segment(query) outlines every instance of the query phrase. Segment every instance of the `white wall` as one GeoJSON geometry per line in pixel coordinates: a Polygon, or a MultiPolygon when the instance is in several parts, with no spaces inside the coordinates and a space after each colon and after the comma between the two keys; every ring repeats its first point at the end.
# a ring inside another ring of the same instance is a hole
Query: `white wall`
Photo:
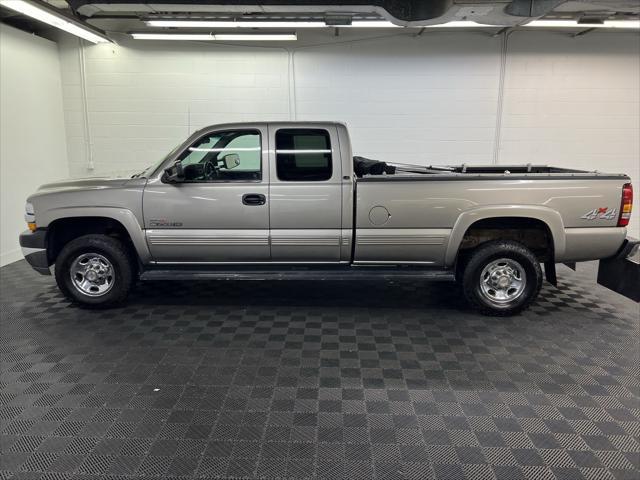
{"type": "Polygon", "coordinates": [[[0,266],[21,259],[18,241],[18,234],[27,227],[24,221],[24,208],[26,197],[42,184],[68,175],[59,59],[57,45],[49,41],[14,29],[5,25],[0,25],[0,202],[0,266]]]}
{"type": "Polygon", "coordinates": [[[478,32],[375,39],[360,42],[304,48],[295,53],[295,94],[298,119],[339,119],[347,122],[350,128],[355,154],[404,163],[435,164],[492,163],[499,76],[499,40],[478,32]]]}
{"type": "Polygon", "coordinates": [[[70,172],[75,176],[110,173],[129,173],[154,163],[196,129],[209,124],[244,120],[289,119],[287,53],[280,49],[217,47],[199,44],[146,43],[120,47],[113,45],[100,45],[85,47],[86,90],[92,158],[87,158],[84,109],[78,45],[76,40],[61,42],[62,74],[70,172]],[[95,167],[92,171],[86,168],[90,159],[95,167]]]}
{"type": "Polygon", "coordinates": [[[500,158],[500,163],[519,162],[546,163],[588,169],[629,173],[634,177],[640,193],[640,78],[640,39],[637,34],[597,34],[574,38],[557,33],[540,36],[533,33],[520,32],[511,38],[509,44],[500,158]]]}

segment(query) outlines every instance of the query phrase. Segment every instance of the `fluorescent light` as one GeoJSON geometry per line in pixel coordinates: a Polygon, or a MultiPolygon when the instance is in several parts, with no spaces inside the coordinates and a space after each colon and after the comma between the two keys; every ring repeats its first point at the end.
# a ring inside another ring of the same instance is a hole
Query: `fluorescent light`
{"type": "Polygon", "coordinates": [[[131,35],[134,39],[139,40],[201,40],[199,41],[215,40],[214,36],[210,34],[185,34],[143,33],[132,33],[131,35]]]}
{"type": "Polygon", "coordinates": [[[80,25],[80,22],[75,22],[61,14],[47,8],[22,0],[0,0],[0,5],[35,19],[89,41],[95,43],[110,42],[107,38],[97,34],[87,28],[80,25]]]}
{"type": "Polygon", "coordinates": [[[297,36],[294,32],[293,34],[214,34],[215,40],[226,41],[293,41],[297,40],[297,36]]]}
{"type": "Polygon", "coordinates": [[[472,21],[452,21],[447,23],[430,25],[425,26],[425,28],[488,28],[486,27],[495,28],[503,28],[499,25],[492,25],[482,24],[472,21]]]}
{"type": "Polygon", "coordinates": [[[580,23],[575,20],[536,20],[521,26],[526,27],[536,27],[559,28],[582,28],[586,29],[593,28],[628,29],[640,29],[640,21],[624,20],[606,20],[602,23],[580,23]]]}
{"type": "Polygon", "coordinates": [[[337,27],[341,28],[358,27],[379,28],[398,27],[389,21],[355,21],[348,25],[328,25],[323,21],[228,21],[206,20],[146,20],[145,23],[149,26],[154,27],[177,28],[333,28],[337,27]]]}
{"type": "Polygon", "coordinates": [[[338,25],[328,25],[323,21],[220,21],[198,20],[147,20],[145,23],[149,26],[155,27],[178,28],[337,28],[363,27],[368,28],[381,28],[398,27],[398,25],[385,21],[355,21],[350,24],[338,25]]]}
{"type": "MultiPolygon", "coordinates": [[[[176,28],[289,28],[387,28],[403,27],[387,21],[354,21],[349,25],[328,25],[323,21],[241,21],[195,20],[145,20],[146,25],[153,27],[176,28]]],[[[626,29],[640,29],[640,21],[622,20],[606,20],[601,24],[595,24],[579,23],[575,20],[535,20],[521,27],[574,28],[603,28],[626,29]]],[[[502,28],[507,26],[482,24],[472,21],[465,21],[461,20],[444,23],[409,27],[413,28],[502,28]]]]}
{"type": "Polygon", "coordinates": [[[185,28],[323,28],[327,26],[324,22],[296,22],[276,21],[272,22],[240,21],[219,21],[197,20],[148,20],[144,22],[149,26],[154,27],[161,27],[174,28],[178,27],[185,28]]]}
{"type": "MultiPolygon", "coordinates": [[[[390,22],[386,21],[353,21],[351,25],[344,25],[345,27],[368,28],[390,28],[403,27],[400,25],[396,25],[390,22]]],[[[338,25],[342,28],[343,26],[338,25]]]]}
{"type": "MultiPolygon", "coordinates": [[[[414,25],[407,28],[501,28],[501,25],[493,25],[483,24],[472,21],[461,20],[459,21],[451,21],[446,23],[418,26],[414,25]]],[[[373,27],[378,28],[399,27],[403,27],[387,21],[354,21],[351,26],[354,27],[373,27]]]]}
{"type": "Polygon", "coordinates": [[[132,33],[131,35],[134,39],[141,40],[162,40],[205,41],[291,41],[297,39],[297,35],[295,34],[208,34],[184,34],[162,33],[132,33]]]}
{"type": "MultiPolygon", "coordinates": [[[[328,25],[323,21],[228,21],[206,20],[146,20],[145,23],[149,26],[153,27],[176,28],[336,28],[394,28],[403,27],[400,25],[396,25],[388,21],[362,21],[358,20],[354,21],[350,24],[338,25],[328,25]]],[[[453,21],[448,23],[411,27],[412,28],[456,28],[460,27],[464,28],[481,27],[498,27],[500,26],[482,24],[471,21],[453,21]]]]}

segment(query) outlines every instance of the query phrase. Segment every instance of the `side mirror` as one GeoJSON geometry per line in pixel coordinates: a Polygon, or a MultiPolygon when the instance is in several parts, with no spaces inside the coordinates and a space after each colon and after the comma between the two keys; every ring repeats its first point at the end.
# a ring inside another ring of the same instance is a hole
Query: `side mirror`
{"type": "Polygon", "coordinates": [[[166,168],[163,177],[163,181],[167,183],[179,183],[185,180],[184,171],[181,160],[177,160],[173,166],[166,168]]]}
{"type": "Polygon", "coordinates": [[[225,169],[229,170],[234,168],[240,165],[240,158],[238,154],[228,154],[223,157],[223,161],[225,169]]]}

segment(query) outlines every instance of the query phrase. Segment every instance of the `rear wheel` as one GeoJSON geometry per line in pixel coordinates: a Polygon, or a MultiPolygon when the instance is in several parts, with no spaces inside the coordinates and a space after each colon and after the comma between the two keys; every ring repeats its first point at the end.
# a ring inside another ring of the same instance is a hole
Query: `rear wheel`
{"type": "Polygon", "coordinates": [[[484,314],[498,316],[505,316],[514,315],[526,309],[536,298],[542,285],[542,271],[539,263],[534,254],[522,244],[511,241],[492,241],[478,247],[469,257],[463,272],[462,279],[464,294],[468,302],[477,310],[484,314]]]}
{"type": "Polygon", "coordinates": [[[127,296],[134,282],[134,266],[126,246],[120,240],[104,235],[85,235],[70,241],[62,250],[58,256],[55,266],[55,275],[58,286],[65,296],[76,303],[88,307],[107,307],[115,305],[123,301],[127,296]]]}

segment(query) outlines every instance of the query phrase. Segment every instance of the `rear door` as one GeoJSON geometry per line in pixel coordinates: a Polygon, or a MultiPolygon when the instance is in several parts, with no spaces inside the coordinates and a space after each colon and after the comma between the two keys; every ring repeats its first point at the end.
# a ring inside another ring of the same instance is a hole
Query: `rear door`
{"type": "Polygon", "coordinates": [[[150,180],[145,189],[143,200],[144,218],[147,240],[153,259],[160,263],[223,263],[270,262],[269,231],[269,177],[268,160],[266,152],[267,130],[265,126],[250,127],[205,132],[178,156],[183,165],[185,181],[180,183],[164,183],[160,177],[150,180]]]}
{"type": "Polygon", "coordinates": [[[336,126],[320,126],[316,124],[270,124],[269,129],[269,141],[272,146],[269,153],[270,171],[269,213],[270,217],[271,257],[273,262],[314,263],[340,263],[340,250],[342,219],[342,167],[336,126]]]}

